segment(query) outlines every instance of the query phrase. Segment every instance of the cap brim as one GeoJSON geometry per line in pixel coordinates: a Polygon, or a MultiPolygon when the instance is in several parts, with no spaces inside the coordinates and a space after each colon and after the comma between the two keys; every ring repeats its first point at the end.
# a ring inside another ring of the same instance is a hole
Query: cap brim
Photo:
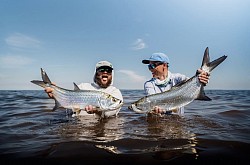
{"type": "Polygon", "coordinates": [[[149,64],[151,62],[148,60],[142,60],[142,63],[145,64],[149,64]]]}
{"type": "Polygon", "coordinates": [[[107,68],[105,67],[109,68],[113,70],[113,68],[109,66],[106,65],[102,66],[96,67],[96,69],[103,68],[107,68]]]}

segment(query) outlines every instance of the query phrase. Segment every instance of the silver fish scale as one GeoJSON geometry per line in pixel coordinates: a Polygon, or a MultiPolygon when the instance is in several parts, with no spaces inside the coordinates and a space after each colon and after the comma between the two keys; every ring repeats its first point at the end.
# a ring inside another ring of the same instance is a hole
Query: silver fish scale
{"type": "Polygon", "coordinates": [[[49,87],[53,89],[53,96],[55,100],[55,107],[52,109],[54,110],[61,107],[61,108],[72,109],[83,109],[88,105],[90,105],[95,106],[98,111],[109,111],[116,110],[122,106],[123,104],[123,100],[121,99],[116,98],[109,94],[101,91],[93,90],[80,90],[75,83],[74,86],[76,90],[70,90],[62,88],[57,86],[52,83],[51,82],[45,71],[41,68],[42,81],[38,80],[32,80],[31,82],[44,88],[49,87]]]}
{"type": "Polygon", "coordinates": [[[192,79],[183,86],[179,88],[175,88],[172,90],[168,92],[165,92],[165,94],[161,93],[159,96],[158,94],[147,96],[146,100],[147,103],[142,102],[138,103],[142,105],[143,112],[144,111],[150,111],[152,110],[154,106],[158,106],[161,108],[165,109],[166,111],[174,109],[179,108],[188,104],[194,100],[198,95],[199,94],[201,85],[197,77],[193,77],[192,79]]]}
{"type": "Polygon", "coordinates": [[[115,103],[113,102],[112,101],[113,97],[109,97],[109,95],[101,92],[90,91],[92,92],[86,91],[76,91],[62,90],[59,88],[53,87],[54,89],[53,94],[56,99],[60,104],[62,107],[67,108],[71,108],[69,109],[75,108],[79,108],[81,109],[88,105],[92,105],[97,107],[106,108],[113,108],[111,107],[110,106],[115,103]]]}

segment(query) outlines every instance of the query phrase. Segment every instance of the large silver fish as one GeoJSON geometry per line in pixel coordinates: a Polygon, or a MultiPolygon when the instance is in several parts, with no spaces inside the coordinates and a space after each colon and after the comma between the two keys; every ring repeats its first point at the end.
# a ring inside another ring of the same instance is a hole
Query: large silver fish
{"type": "MultiPolygon", "coordinates": [[[[169,90],[161,93],[145,96],[141,98],[137,101],[131,104],[128,108],[138,113],[147,113],[152,112],[152,111],[155,106],[159,106],[161,108],[165,110],[165,112],[174,110],[190,103],[195,99],[200,100],[211,100],[210,98],[205,95],[204,88],[204,84],[201,83],[198,78],[198,74],[196,72],[196,75],[186,81],[176,85],[169,90]]],[[[209,52],[208,47],[207,47],[204,54],[201,69],[209,74],[212,73],[210,72],[227,58],[225,55],[211,62],[210,61],[209,52]]]]}
{"type": "Polygon", "coordinates": [[[100,91],[90,90],[80,90],[78,86],[74,83],[74,90],[70,90],[62,88],[52,84],[50,80],[45,71],[41,68],[42,81],[38,80],[35,80],[31,81],[31,82],[44,88],[49,87],[53,88],[54,89],[52,93],[55,101],[55,106],[53,110],[60,108],[73,109],[83,109],[88,105],[92,105],[97,107],[97,110],[102,111],[107,111],[114,110],[121,107],[123,105],[123,101],[108,94],[100,91]]]}

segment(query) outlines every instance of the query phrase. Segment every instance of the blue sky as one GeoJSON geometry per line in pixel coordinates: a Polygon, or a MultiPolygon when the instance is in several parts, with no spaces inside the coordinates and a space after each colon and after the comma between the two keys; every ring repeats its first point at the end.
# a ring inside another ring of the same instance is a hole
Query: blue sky
{"type": "Polygon", "coordinates": [[[211,61],[223,55],[228,55],[227,59],[213,71],[206,89],[245,89],[250,90],[250,52],[250,14],[249,10],[250,1],[244,0],[118,0],[0,0],[0,90],[43,89],[31,83],[31,80],[41,80],[40,67],[45,70],[53,82],[64,88],[73,89],[73,83],[92,82],[95,64],[101,60],[107,60],[113,63],[115,70],[114,85],[121,89],[143,89],[143,83],[152,77],[146,66],[140,62],[155,52],[162,52],[168,55],[170,59],[170,71],[184,74],[190,77],[194,75],[196,71],[200,66],[205,48],[209,47],[211,61]]]}

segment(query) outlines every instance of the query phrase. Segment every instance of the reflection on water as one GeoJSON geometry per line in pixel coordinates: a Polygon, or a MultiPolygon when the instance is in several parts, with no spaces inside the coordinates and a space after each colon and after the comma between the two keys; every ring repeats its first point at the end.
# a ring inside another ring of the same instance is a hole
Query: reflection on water
{"type": "Polygon", "coordinates": [[[115,117],[107,119],[102,119],[101,121],[98,117],[90,116],[92,117],[86,116],[82,116],[77,118],[72,122],[63,124],[58,128],[58,132],[61,137],[73,140],[89,141],[96,142],[107,142],[115,140],[122,138],[124,133],[123,128],[124,118],[120,117],[115,117]]]}
{"type": "Polygon", "coordinates": [[[0,158],[5,160],[17,162],[22,158],[46,158],[47,162],[39,162],[42,164],[49,163],[53,160],[66,163],[77,164],[82,161],[87,162],[116,163],[124,162],[125,164],[134,163],[150,164],[157,163],[164,163],[164,161],[170,161],[177,164],[188,161],[194,163],[208,162],[208,158],[215,162],[223,159],[223,163],[231,163],[245,161],[249,162],[250,132],[250,91],[226,91],[218,90],[206,91],[207,95],[214,100],[209,102],[195,101],[190,104],[186,107],[184,116],[152,116],[148,117],[143,114],[137,114],[127,108],[131,103],[143,96],[143,91],[139,90],[124,90],[123,92],[125,103],[117,117],[107,119],[91,118],[82,116],[78,118],[72,118],[71,110],[60,109],[53,112],[54,100],[48,99],[44,91],[0,91],[0,158]]]}

